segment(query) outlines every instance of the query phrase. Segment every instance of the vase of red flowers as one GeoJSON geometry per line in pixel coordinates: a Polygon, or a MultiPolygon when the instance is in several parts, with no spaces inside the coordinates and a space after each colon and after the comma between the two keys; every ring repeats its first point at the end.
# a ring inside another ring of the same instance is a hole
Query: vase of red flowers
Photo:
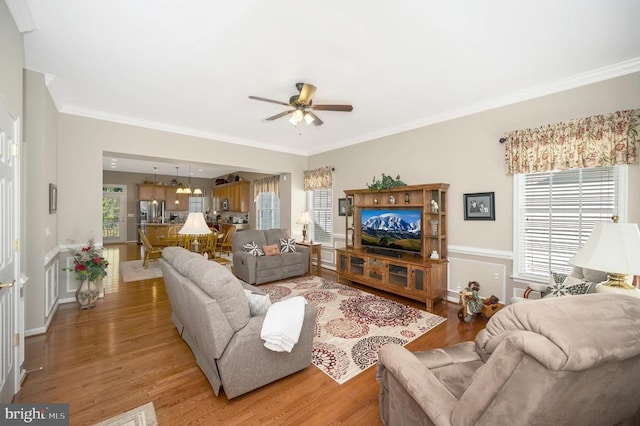
{"type": "Polygon", "coordinates": [[[96,281],[104,278],[107,274],[107,269],[109,262],[102,256],[100,251],[95,247],[93,239],[90,239],[87,246],[83,247],[80,251],[76,251],[73,256],[73,267],[63,269],[75,272],[76,279],[81,282],[76,292],[76,299],[80,305],[80,309],[87,309],[93,307],[99,295],[99,293],[96,281]]]}

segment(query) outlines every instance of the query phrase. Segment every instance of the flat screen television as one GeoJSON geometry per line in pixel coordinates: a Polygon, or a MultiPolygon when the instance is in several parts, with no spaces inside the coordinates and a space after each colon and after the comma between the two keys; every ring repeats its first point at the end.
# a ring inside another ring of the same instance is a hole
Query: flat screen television
{"type": "Polygon", "coordinates": [[[370,247],[417,253],[421,253],[422,243],[422,229],[421,225],[422,209],[365,209],[361,209],[361,245],[364,247],[370,247]]]}

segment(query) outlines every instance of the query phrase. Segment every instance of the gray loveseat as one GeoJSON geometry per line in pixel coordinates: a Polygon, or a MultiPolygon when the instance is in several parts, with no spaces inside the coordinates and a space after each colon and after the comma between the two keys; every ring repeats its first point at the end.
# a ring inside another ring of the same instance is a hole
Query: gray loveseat
{"type": "Polygon", "coordinates": [[[280,239],[291,239],[288,229],[271,229],[269,230],[249,230],[237,232],[233,235],[232,247],[234,272],[237,277],[249,284],[260,284],[306,274],[309,268],[309,251],[308,247],[296,245],[296,251],[292,253],[280,253],[270,256],[264,255],[256,256],[242,248],[246,244],[255,243],[259,249],[266,245],[277,245],[279,253],[281,248],[280,239]]]}
{"type": "Polygon", "coordinates": [[[304,321],[298,342],[291,352],[275,352],[266,348],[260,334],[265,315],[251,316],[249,302],[244,290],[265,294],[257,288],[240,282],[226,267],[179,247],[163,248],[161,263],[165,284],[172,310],[172,320],[181,336],[190,347],[198,364],[208,379],[216,395],[223,386],[226,396],[230,399],[303,369],[310,365],[316,314],[316,308],[311,304],[305,305],[304,321]]]}
{"type": "Polygon", "coordinates": [[[633,419],[640,420],[640,326],[640,299],[622,295],[588,294],[576,297],[560,297],[510,305],[495,314],[473,342],[466,342],[441,349],[413,353],[398,345],[386,345],[379,351],[377,380],[380,384],[380,409],[383,422],[388,425],[596,425],[635,424],[633,419]]]}

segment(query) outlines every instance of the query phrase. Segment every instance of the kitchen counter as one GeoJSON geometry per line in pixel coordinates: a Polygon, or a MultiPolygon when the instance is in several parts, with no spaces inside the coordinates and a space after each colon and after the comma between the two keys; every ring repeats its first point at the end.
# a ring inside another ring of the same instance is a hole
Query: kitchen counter
{"type": "Polygon", "coordinates": [[[142,229],[153,246],[157,246],[162,247],[168,245],[167,238],[172,227],[173,228],[177,228],[170,233],[176,233],[183,225],[182,223],[165,223],[163,224],[149,223],[142,225],[142,229]]]}

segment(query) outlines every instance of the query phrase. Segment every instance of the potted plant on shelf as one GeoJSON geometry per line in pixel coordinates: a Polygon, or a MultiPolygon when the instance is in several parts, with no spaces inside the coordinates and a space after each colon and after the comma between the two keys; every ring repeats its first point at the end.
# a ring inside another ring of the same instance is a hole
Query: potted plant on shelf
{"type": "Polygon", "coordinates": [[[382,179],[376,179],[376,176],[373,177],[371,184],[367,184],[368,189],[372,189],[380,191],[383,189],[390,189],[401,186],[406,186],[406,184],[401,180],[399,175],[394,179],[393,177],[386,175],[382,172],[382,179]]]}
{"type": "Polygon", "coordinates": [[[107,274],[107,269],[109,262],[102,256],[100,251],[95,247],[93,239],[90,239],[87,246],[83,247],[80,251],[76,251],[73,255],[74,266],[62,269],[75,272],[76,280],[81,281],[76,293],[76,299],[80,305],[80,309],[86,309],[94,306],[99,294],[99,292],[96,281],[104,278],[107,274]]]}

